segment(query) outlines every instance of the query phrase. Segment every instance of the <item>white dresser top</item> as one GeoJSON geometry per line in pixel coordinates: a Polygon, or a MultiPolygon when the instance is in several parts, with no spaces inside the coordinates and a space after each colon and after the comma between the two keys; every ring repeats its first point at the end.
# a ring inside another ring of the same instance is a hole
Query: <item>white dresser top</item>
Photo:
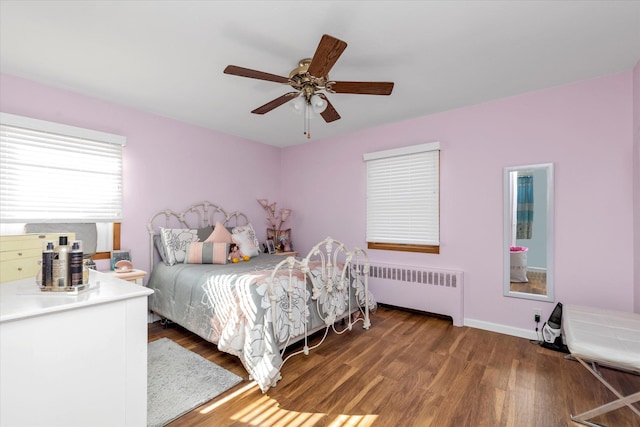
{"type": "Polygon", "coordinates": [[[90,269],[89,284],[89,289],[76,295],[68,294],[64,292],[46,292],[40,291],[34,277],[0,284],[0,323],[57,312],[133,298],[152,294],[153,290],[118,278],[113,275],[106,274],[90,269]]]}

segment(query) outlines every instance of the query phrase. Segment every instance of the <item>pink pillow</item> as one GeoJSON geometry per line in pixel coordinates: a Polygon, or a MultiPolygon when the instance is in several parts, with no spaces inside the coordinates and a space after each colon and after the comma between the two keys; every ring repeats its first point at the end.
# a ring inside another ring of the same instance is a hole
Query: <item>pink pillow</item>
{"type": "Polygon", "coordinates": [[[184,262],[186,264],[226,264],[227,262],[229,250],[229,244],[225,243],[201,242],[193,242],[186,245],[186,254],[184,262]]]}
{"type": "Polygon", "coordinates": [[[233,243],[232,235],[225,227],[222,223],[218,221],[215,225],[214,229],[210,236],[204,242],[227,243],[233,243]]]}

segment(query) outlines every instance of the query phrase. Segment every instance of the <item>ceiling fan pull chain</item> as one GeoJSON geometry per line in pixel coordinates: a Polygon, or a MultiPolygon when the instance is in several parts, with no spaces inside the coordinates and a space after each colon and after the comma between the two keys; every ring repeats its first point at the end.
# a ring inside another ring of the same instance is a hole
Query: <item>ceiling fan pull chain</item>
{"type": "Polygon", "coordinates": [[[307,112],[306,103],[303,108],[304,108],[303,113],[303,134],[306,135],[307,135],[307,120],[306,115],[307,117],[307,112]]]}
{"type": "Polygon", "coordinates": [[[306,108],[307,114],[307,119],[306,117],[307,125],[307,139],[310,139],[310,113],[308,103],[307,106],[307,110],[306,108]]]}

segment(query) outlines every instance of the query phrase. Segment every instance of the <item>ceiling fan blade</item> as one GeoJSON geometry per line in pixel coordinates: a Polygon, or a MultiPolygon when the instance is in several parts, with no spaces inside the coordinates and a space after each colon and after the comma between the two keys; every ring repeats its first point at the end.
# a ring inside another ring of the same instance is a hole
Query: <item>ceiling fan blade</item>
{"type": "Polygon", "coordinates": [[[337,120],[341,118],[341,117],[338,113],[325,95],[321,93],[318,93],[318,96],[327,102],[327,106],[325,110],[321,113],[321,115],[325,121],[325,122],[329,123],[337,120]]]}
{"type": "Polygon", "coordinates": [[[322,37],[310,64],[307,72],[312,76],[317,77],[326,77],[331,69],[347,46],[347,43],[326,34],[322,36],[322,37]]]}
{"type": "Polygon", "coordinates": [[[297,92],[289,92],[251,111],[251,113],[258,114],[264,114],[284,104],[300,94],[297,92]]]}
{"type": "Polygon", "coordinates": [[[250,69],[232,65],[230,65],[225,68],[224,73],[227,74],[256,79],[270,81],[278,83],[289,83],[289,79],[285,77],[280,76],[268,73],[250,69]]]}
{"type": "Polygon", "coordinates": [[[360,82],[338,81],[332,85],[331,90],[336,93],[360,94],[381,95],[390,95],[394,86],[394,82],[360,82]]]}

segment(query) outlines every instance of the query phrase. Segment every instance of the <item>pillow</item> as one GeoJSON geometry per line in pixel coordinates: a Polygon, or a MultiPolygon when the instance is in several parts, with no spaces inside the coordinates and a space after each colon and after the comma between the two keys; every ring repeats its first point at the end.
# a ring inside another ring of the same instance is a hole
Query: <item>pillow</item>
{"type": "Polygon", "coordinates": [[[250,257],[258,256],[260,252],[260,245],[254,230],[251,224],[245,226],[235,227],[232,232],[232,236],[233,242],[237,244],[241,252],[245,255],[252,256],[250,257]]]}
{"type": "MultiPolygon", "coordinates": [[[[153,243],[160,257],[165,264],[170,265],[168,259],[167,253],[163,244],[161,234],[153,234],[153,243]]],[[[195,229],[198,239],[197,241],[203,241],[210,235],[213,230],[213,226],[209,226],[195,229]]]]}
{"type": "Polygon", "coordinates": [[[168,264],[167,256],[162,242],[162,238],[160,234],[156,234],[158,235],[153,235],[153,242],[156,249],[162,260],[165,264],[168,264]]]}
{"type": "Polygon", "coordinates": [[[184,262],[186,264],[226,264],[228,258],[230,243],[198,242],[190,242],[192,243],[187,243],[185,251],[186,252],[184,262]]]}
{"type": "Polygon", "coordinates": [[[198,241],[205,241],[210,235],[213,232],[214,228],[213,226],[206,226],[208,227],[197,228],[198,241]]]}
{"type": "Polygon", "coordinates": [[[183,229],[171,229],[161,228],[160,232],[167,262],[168,265],[173,265],[177,263],[183,263],[185,256],[186,243],[199,241],[198,240],[197,230],[183,229]]]}
{"type": "Polygon", "coordinates": [[[231,234],[225,227],[221,222],[217,221],[213,230],[213,231],[205,241],[205,242],[226,243],[233,243],[231,236],[231,234]]]}

